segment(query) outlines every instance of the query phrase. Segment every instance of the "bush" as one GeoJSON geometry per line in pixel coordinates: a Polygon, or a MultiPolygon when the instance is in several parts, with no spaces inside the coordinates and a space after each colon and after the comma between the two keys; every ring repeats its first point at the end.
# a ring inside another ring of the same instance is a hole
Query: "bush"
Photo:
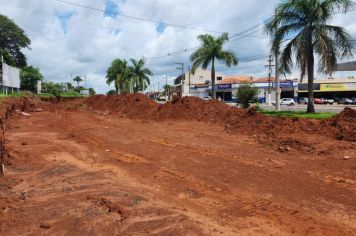
{"type": "Polygon", "coordinates": [[[117,94],[115,90],[111,90],[107,92],[107,95],[116,95],[117,94]]]}
{"type": "Polygon", "coordinates": [[[236,96],[239,102],[242,106],[242,107],[246,109],[249,107],[249,103],[253,101],[256,97],[258,93],[258,90],[252,84],[248,83],[242,83],[239,88],[236,96]]]}

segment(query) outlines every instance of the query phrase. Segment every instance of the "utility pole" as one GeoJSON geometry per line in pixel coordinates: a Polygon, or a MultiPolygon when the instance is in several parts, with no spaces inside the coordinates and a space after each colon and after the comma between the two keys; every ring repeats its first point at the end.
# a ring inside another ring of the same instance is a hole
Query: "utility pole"
{"type": "Polygon", "coordinates": [[[192,68],[188,67],[188,71],[189,75],[188,78],[189,76],[189,96],[191,96],[191,69],[192,68]]]}
{"type": "Polygon", "coordinates": [[[184,88],[184,63],[176,63],[174,64],[181,66],[176,68],[176,69],[181,70],[181,97],[183,96],[184,88]]]}
{"type": "Polygon", "coordinates": [[[165,91],[166,97],[166,101],[168,101],[168,79],[167,75],[165,76],[166,82],[165,91]]]}
{"type": "Polygon", "coordinates": [[[269,72],[268,73],[268,96],[267,100],[268,105],[271,105],[271,81],[272,67],[275,65],[272,65],[272,60],[273,62],[272,55],[269,55],[268,63],[269,64],[264,67],[267,67],[269,72]]]}
{"type": "Polygon", "coordinates": [[[280,87],[279,74],[279,59],[278,52],[276,49],[275,56],[275,69],[276,85],[276,110],[279,111],[281,110],[280,103],[281,91],[280,87]]]}

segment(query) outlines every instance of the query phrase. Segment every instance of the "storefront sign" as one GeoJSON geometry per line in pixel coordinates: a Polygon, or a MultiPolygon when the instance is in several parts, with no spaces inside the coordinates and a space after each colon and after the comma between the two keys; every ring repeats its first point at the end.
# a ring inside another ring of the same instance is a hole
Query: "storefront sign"
{"type": "Polygon", "coordinates": [[[218,84],[217,87],[218,90],[231,89],[232,87],[232,85],[230,84],[218,84]]]}
{"type": "Polygon", "coordinates": [[[356,83],[346,83],[342,84],[321,84],[320,87],[320,91],[356,91],[356,83]]]}
{"type": "MultiPolygon", "coordinates": [[[[287,81],[285,82],[280,82],[280,88],[292,88],[293,86],[293,82],[291,81],[287,81]]],[[[277,87],[276,86],[276,83],[273,83],[273,88],[277,87]]]]}

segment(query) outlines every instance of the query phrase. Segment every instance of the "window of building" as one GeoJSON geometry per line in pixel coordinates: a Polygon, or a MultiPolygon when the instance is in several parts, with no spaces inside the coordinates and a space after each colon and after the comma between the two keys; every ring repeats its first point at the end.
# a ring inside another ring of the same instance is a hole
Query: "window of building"
{"type": "Polygon", "coordinates": [[[217,77],[218,82],[219,81],[223,80],[222,79],[221,75],[220,77],[217,77]]]}

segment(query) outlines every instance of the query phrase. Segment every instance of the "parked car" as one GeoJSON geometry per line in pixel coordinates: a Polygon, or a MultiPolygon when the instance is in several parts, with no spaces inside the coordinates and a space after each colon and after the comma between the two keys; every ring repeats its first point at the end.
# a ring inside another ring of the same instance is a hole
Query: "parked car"
{"type": "Polygon", "coordinates": [[[337,100],[338,105],[339,104],[348,105],[352,105],[353,104],[353,100],[348,98],[341,98],[337,100]]]}
{"type": "Polygon", "coordinates": [[[324,98],[321,99],[323,103],[323,104],[327,105],[325,104],[330,104],[331,105],[335,103],[334,99],[322,99],[324,98]]]}
{"type": "Polygon", "coordinates": [[[315,98],[314,101],[315,104],[324,104],[324,101],[323,100],[319,98],[315,98]]]}
{"type": "Polygon", "coordinates": [[[157,97],[157,101],[166,101],[167,100],[165,95],[161,95],[157,97]]]}
{"type": "Polygon", "coordinates": [[[210,96],[205,96],[201,99],[206,100],[211,100],[213,98],[210,96]]]}
{"type": "Polygon", "coordinates": [[[308,98],[300,98],[299,100],[299,104],[308,104],[308,98]]]}
{"type": "Polygon", "coordinates": [[[283,98],[285,99],[281,99],[280,104],[282,105],[286,105],[291,106],[295,105],[295,103],[294,99],[290,98],[283,98]]]}
{"type": "Polygon", "coordinates": [[[352,102],[353,100],[352,105],[356,105],[356,98],[354,98],[353,97],[352,102]]]}

